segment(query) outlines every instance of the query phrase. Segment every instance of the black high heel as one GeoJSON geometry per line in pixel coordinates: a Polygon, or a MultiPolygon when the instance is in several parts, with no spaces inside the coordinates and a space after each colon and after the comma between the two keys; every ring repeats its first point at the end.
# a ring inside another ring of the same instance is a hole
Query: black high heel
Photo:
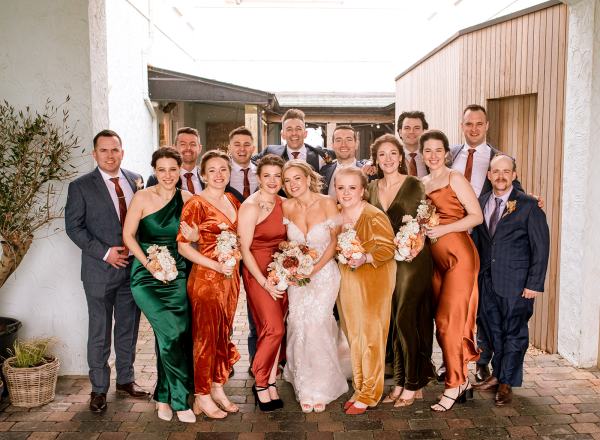
{"type": "Polygon", "coordinates": [[[462,404],[467,402],[467,397],[473,398],[473,390],[470,386],[469,378],[465,383],[465,387],[461,392],[461,388],[459,385],[459,392],[458,397],[454,398],[445,394],[446,393],[442,394],[442,398],[445,397],[450,400],[452,400],[452,404],[447,408],[445,407],[439,402],[430,407],[432,411],[441,412],[445,412],[451,410],[456,403],[462,404]],[[433,409],[437,405],[443,409],[441,410],[433,409]]]}
{"type": "MultiPolygon", "coordinates": [[[[277,399],[272,399],[271,402],[275,403],[276,409],[283,408],[284,405],[282,400],[279,398],[277,399]]],[[[276,390],[277,388],[276,383],[270,383],[269,382],[268,387],[274,387],[276,390]]]]}
{"type": "Polygon", "coordinates": [[[264,402],[260,401],[258,394],[259,391],[263,391],[268,390],[268,387],[257,387],[255,383],[252,387],[252,391],[255,399],[255,407],[258,406],[261,411],[265,412],[269,412],[279,408],[276,403],[272,400],[268,402],[264,402]]]}

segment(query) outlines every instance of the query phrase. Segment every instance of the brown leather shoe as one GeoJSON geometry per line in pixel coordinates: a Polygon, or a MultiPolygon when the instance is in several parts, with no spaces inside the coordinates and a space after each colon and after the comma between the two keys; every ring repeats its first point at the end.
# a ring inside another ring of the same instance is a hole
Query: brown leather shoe
{"type": "Polygon", "coordinates": [[[116,387],[117,391],[122,393],[126,393],[135,398],[146,398],[150,396],[150,393],[149,393],[140,387],[135,382],[131,382],[126,384],[117,384],[116,387]]]}
{"type": "Polygon", "coordinates": [[[476,371],[475,376],[476,382],[483,382],[491,376],[491,373],[488,365],[487,364],[483,365],[476,364],[476,371]]]}
{"type": "Polygon", "coordinates": [[[511,403],[513,394],[512,393],[512,389],[510,385],[506,384],[499,384],[497,392],[495,398],[495,406],[503,406],[511,403]]]}
{"type": "Polygon", "coordinates": [[[105,411],[107,408],[106,397],[106,393],[101,393],[91,392],[91,398],[89,406],[90,410],[95,413],[99,413],[105,411]]]}
{"type": "Polygon", "coordinates": [[[499,383],[496,377],[492,376],[489,376],[485,381],[473,384],[472,385],[473,389],[479,391],[496,391],[499,383]]]}

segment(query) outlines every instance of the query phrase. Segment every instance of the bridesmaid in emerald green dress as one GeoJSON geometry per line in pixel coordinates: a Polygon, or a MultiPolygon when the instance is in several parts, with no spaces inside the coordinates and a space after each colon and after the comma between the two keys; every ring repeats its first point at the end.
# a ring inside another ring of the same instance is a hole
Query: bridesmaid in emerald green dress
{"type": "MultiPolygon", "coordinates": [[[[127,214],[123,232],[124,244],[135,256],[131,271],[131,288],[135,301],[150,323],[155,335],[158,378],[153,398],[157,401],[158,417],[164,420],[171,420],[174,409],[181,422],[193,423],[197,420],[188,403],[188,397],[193,391],[193,380],[192,376],[190,314],[186,288],[185,260],[178,254],[176,238],[180,225],[180,217],[184,202],[191,197],[191,193],[175,188],[179,178],[182,159],[179,153],[173,148],[165,147],[154,152],[151,163],[158,181],[157,185],[137,192],[131,203],[127,214]],[[175,260],[178,271],[177,278],[165,284],[154,276],[146,254],[148,247],[154,244],[167,247],[171,255],[175,260]]],[[[192,240],[195,232],[188,225],[182,225],[182,233],[188,234],[192,240]]]]}

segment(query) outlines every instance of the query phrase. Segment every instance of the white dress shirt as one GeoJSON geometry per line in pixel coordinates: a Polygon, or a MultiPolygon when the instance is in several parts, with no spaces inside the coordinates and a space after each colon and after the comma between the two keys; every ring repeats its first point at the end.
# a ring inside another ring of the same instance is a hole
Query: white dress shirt
{"type": "Polygon", "coordinates": [[[197,167],[194,167],[192,171],[188,171],[183,168],[180,168],[180,176],[182,184],[182,189],[190,191],[187,185],[187,180],[185,176],[186,173],[190,172],[193,173],[191,177],[194,188],[195,194],[199,194],[202,190],[201,182],[198,177],[199,172],[197,167]]]}
{"type": "MultiPolygon", "coordinates": [[[[297,159],[302,160],[306,162],[307,158],[307,149],[305,144],[303,144],[301,148],[297,150],[293,150],[288,146],[286,145],[288,157],[290,160],[295,159],[291,152],[297,152],[301,153],[299,154],[297,159]]],[[[319,161],[319,168],[323,167],[325,164],[325,162],[321,155],[317,154],[319,161]]]]}
{"type": "Polygon", "coordinates": [[[502,201],[499,207],[501,214],[504,210],[507,202],[512,191],[512,185],[503,196],[497,197],[493,192],[489,198],[485,206],[485,215],[484,213],[486,224],[489,228],[491,216],[495,208],[496,204],[495,198],[500,198],[502,201]]]}
{"type": "MultiPolygon", "coordinates": [[[[418,151],[417,149],[415,159],[414,157],[417,170],[417,178],[421,178],[429,174],[424,162],[423,157],[419,149],[418,151]]],[[[404,151],[405,157],[407,170],[408,172],[408,164],[410,160],[411,156],[410,157],[411,152],[404,147],[404,151]]]]}
{"type": "MultiPolygon", "coordinates": [[[[473,165],[471,177],[471,184],[477,197],[479,197],[487,177],[487,172],[489,167],[491,150],[490,146],[486,143],[483,143],[475,148],[475,152],[473,156],[473,165]]],[[[463,147],[452,164],[452,169],[459,171],[464,175],[465,170],[470,147],[465,143],[463,147]]]]}
{"type": "MultiPolygon", "coordinates": [[[[241,194],[243,194],[244,184],[244,167],[232,160],[232,171],[230,181],[230,186],[235,189],[241,194]]],[[[248,178],[250,185],[250,194],[254,193],[258,187],[258,180],[256,172],[257,168],[251,161],[248,166],[251,169],[248,173],[248,178]]]]}
{"type": "MultiPolygon", "coordinates": [[[[120,222],[120,213],[118,197],[116,192],[115,185],[110,179],[113,177],[106,173],[102,169],[98,168],[99,171],[107,188],[114,206],[116,214],[120,222]]],[[[118,172],[119,181],[119,185],[123,192],[125,199],[127,207],[129,206],[134,194],[134,192],[130,185],[129,181],[125,177],[120,168],[118,172]]],[[[102,259],[105,261],[110,251],[110,247],[102,259]]]]}

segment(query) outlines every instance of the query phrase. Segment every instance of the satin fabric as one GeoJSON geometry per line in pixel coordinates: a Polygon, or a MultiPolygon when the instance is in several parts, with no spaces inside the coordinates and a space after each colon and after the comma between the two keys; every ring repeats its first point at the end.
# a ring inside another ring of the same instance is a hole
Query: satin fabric
{"type": "MultiPolygon", "coordinates": [[[[480,357],[474,342],[474,334],[478,300],[477,276],[479,271],[479,258],[474,243],[467,232],[453,232],[440,237],[431,247],[434,266],[433,288],[434,292],[436,335],[441,348],[446,369],[445,387],[450,388],[458,387],[466,381],[468,362],[475,361],[480,357]]],[[[451,186],[449,184],[428,194],[429,199],[434,203],[440,216],[440,225],[450,224],[465,217],[466,211],[451,186]]]]}
{"type": "MultiPolygon", "coordinates": [[[[433,328],[432,292],[433,263],[429,245],[427,242],[423,249],[411,262],[397,261],[397,267],[394,293],[392,299],[391,326],[390,330],[393,359],[394,383],[411,391],[415,391],[427,385],[436,376],[432,362],[433,328]]],[[[423,184],[415,177],[407,176],[387,210],[386,213],[392,225],[393,231],[397,232],[401,226],[403,216],[408,215],[415,217],[421,200],[425,200],[425,190],[423,184]]],[[[378,198],[377,179],[369,184],[369,201],[379,209],[384,210],[378,198]]]]}
{"type": "MultiPolygon", "coordinates": [[[[222,384],[228,380],[231,367],[241,358],[230,338],[240,289],[239,262],[229,277],[200,265],[194,264],[188,279],[187,290],[191,306],[193,347],[194,385],[196,394],[210,394],[212,382],[222,384]]],[[[221,231],[219,224],[225,224],[234,234],[237,229],[237,213],[240,203],[232,194],[224,193],[236,210],[236,218],[233,222],[222,212],[199,195],[194,196],[185,203],[180,219],[190,225],[195,224],[199,227],[199,238],[196,249],[207,258],[216,259],[213,255],[217,238],[221,231]]],[[[187,242],[180,232],[176,240],[182,242],[187,242]]]]}
{"type": "Polygon", "coordinates": [[[352,398],[370,406],[375,406],[382,396],[384,384],[385,350],[390,321],[391,303],[396,273],[396,264],[393,259],[395,248],[393,241],[394,235],[390,222],[384,213],[370,204],[366,204],[355,226],[358,237],[366,251],[373,256],[373,264],[363,264],[353,272],[347,265],[339,264],[341,275],[341,284],[338,303],[343,328],[347,336],[350,348],[354,391],[352,398]]]}
{"type": "Polygon", "coordinates": [[[189,355],[191,348],[189,306],[186,291],[185,260],[178,254],[176,239],[179,227],[179,219],[183,205],[181,193],[178,189],[173,198],[160,210],[141,219],[138,229],[138,238],[140,246],[146,253],[148,247],[154,244],[167,247],[177,264],[178,274],[176,279],[166,284],[156,279],[136,258],[132,264],[131,279],[131,288],[133,296],[138,306],[147,318],[153,329],[156,342],[157,368],[157,383],[154,393],[154,399],[159,402],[170,404],[173,410],[178,411],[189,409],[187,399],[193,388],[191,373],[191,359],[189,355]]]}
{"type": "MultiPolygon", "coordinates": [[[[244,264],[242,274],[248,301],[256,328],[258,337],[256,353],[252,363],[252,369],[258,387],[267,387],[268,379],[276,357],[282,351],[281,346],[285,331],[285,325],[284,320],[288,306],[287,292],[282,298],[275,301],[267,291],[261,286],[244,264]]],[[[278,244],[286,239],[286,228],[283,222],[282,200],[276,196],[276,203],[270,214],[261,222],[256,225],[252,242],[250,246],[250,250],[263,275],[267,276],[267,266],[272,260],[272,256],[278,249],[278,244]]]]}

